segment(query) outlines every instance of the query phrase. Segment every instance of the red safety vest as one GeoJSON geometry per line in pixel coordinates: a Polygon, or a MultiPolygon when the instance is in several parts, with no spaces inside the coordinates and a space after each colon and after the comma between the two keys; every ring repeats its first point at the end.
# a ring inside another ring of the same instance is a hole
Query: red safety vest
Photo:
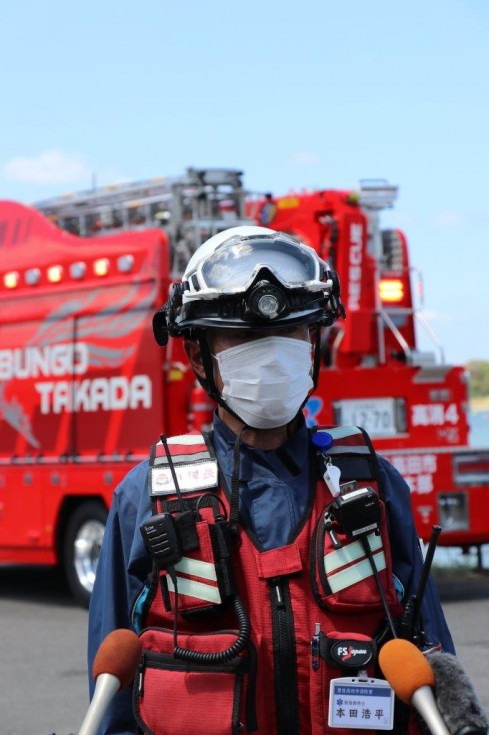
{"type": "MultiPolygon", "coordinates": [[[[231,562],[227,557],[227,534],[230,505],[227,493],[218,485],[218,465],[212,447],[199,432],[169,439],[166,452],[161,442],[153,446],[149,479],[154,514],[169,513],[176,519],[181,543],[181,557],[172,573],[155,565],[152,585],[145,612],[145,628],[141,634],[144,650],[134,690],[134,709],[142,731],[156,735],[222,735],[255,732],[259,735],[317,735],[368,732],[364,730],[328,728],[330,680],[344,675],[357,676],[359,669],[378,676],[375,666],[376,651],[375,636],[385,625],[385,610],[363,541],[346,536],[335,524],[328,523],[324,514],[334,499],[322,478],[311,488],[304,519],[292,544],[263,552],[250,531],[239,526],[238,538],[231,540],[231,562]],[[229,659],[224,652],[234,649],[242,622],[242,607],[246,610],[251,630],[250,642],[229,659]],[[186,660],[174,655],[175,641],[179,648],[196,652],[193,660],[186,660]],[[230,603],[236,592],[243,607],[230,603]],[[178,610],[176,639],[174,625],[176,606],[178,610]],[[175,475],[181,492],[176,493],[175,475]]],[[[356,427],[327,427],[335,442],[327,452],[332,462],[341,469],[342,482],[355,480],[359,488],[369,486],[379,496],[377,461],[368,436],[356,427]]],[[[403,613],[393,585],[385,509],[381,500],[380,534],[368,534],[371,551],[393,618],[403,613]]],[[[171,547],[172,535],[170,528],[168,542],[171,547]]]]}

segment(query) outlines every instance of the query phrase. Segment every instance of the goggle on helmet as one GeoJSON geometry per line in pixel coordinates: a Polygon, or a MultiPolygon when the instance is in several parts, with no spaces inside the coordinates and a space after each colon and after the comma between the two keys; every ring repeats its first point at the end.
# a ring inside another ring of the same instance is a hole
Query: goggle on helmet
{"type": "Polygon", "coordinates": [[[153,322],[155,336],[159,344],[165,345],[169,335],[178,336],[192,329],[214,327],[249,329],[263,329],[300,324],[331,324],[344,313],[340,298],[339,280],[312,248],[299,242],[289,235],[262,227],[242,226],[219,233],[202,245],[190,259],[180,284],[173,284],[168,303],[155,316],[153,322]]]}

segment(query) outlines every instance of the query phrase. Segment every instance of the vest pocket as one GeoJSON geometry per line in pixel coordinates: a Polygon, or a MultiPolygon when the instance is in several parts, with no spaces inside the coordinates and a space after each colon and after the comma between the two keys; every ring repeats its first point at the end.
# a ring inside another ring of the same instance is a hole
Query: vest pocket
{"type": "Polygon", "coordinates": [[[252,664],[254,656],[238,656],[222,663],[205,663],[205,656],[226,650],[236,639],[237,631],[223,631],[200,635],[178,634],[178,645],[200,653],[199,661],[188,661],[176,658],[173,654],[173,631],[162,629],[148,629],[141,634],[143,653],[133,692],[133,706],[138,723],[143,732],[152,735],[187,735],[191,733],[207,735],[242,735],[252,730],[254,717],[254,673],[252,664]],[[248,719],[248,730],[243,726],[248,719]]]}
{"type": "Polygon", "coordinates": [[[365,545],[365,541],[360,538],[354,539],[348,537],[337,523],[329,520],[327,508],[320,516],[313,534],[311,545],[311,585],[316,600],[320,606],[331,611],[356,614],[360,611],[365,612],[383,610],[382,599],[375,579],[372,561],[377,571],[388,603],[393,609],[397,609],[398,603],[392,579],[391,561],[384,506],[381,501],[381,518],[379,535],[373,532],[365,536],[373,557],[370,561],[365,545]]]}
{"type": "MultiPolygon", "coordinates": [[[[222,590],[219,583],[218,569],[211,536],[209,523],[200,520],[196,525],[196,533],[198,540],[198,547],[186,553],[175,565],[178,595],[178,606],[180,612],[202,611],[222,605],[224,601],[222,590]]],[[[170,608],[174,610],[175,602],[175,591],[173,583],[168,574],[164,573],[165,581],[169,595],[170,608]]]]}

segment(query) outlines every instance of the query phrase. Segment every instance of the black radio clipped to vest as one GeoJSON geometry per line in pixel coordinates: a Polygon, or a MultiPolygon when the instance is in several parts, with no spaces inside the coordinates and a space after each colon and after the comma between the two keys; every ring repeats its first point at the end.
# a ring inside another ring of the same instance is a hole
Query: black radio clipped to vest
{"type": "Polygon", "coordinates": [[[180,538],[174,517],[169,513],[162,513],[151,517],[149,521],[141,525],[140,529],[146,549],[153,558],[159,568],[162,569],[175,564],[182,559],[182,551],[180,538]]]}
{"type": "Polygon", "coordinates": [[[352,538],[358,538],[379,529],[381,516],[380,501],[374,490],[369,486],[341,493],[329,507],[328,511],[331,518],[336,521],[346,535],[352,538]]]}
{"type": "Polygon", "coordinates": [[[198,548],[199,543],[196,530],[196,522],[192,511],[186,511],[174,514],[165,512],[152,516],[148,521],[140,526],[140,530],[146,549],[161,570],[180,562],[184,552],[198,548]]]}

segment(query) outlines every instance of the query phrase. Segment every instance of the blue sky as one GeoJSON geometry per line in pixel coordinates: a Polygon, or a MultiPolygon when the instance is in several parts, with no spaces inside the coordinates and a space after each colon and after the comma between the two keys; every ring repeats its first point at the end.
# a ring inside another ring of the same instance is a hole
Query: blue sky
{"type": "Polygon", "coordinates": [[[423,272],[425,314],[444,345],[447,360],[458,364],[472,358],[489,359],[489,231],[488,182],[489,80],[488,5],[486,0],[412,0],[408,3],[356,0],[332,3],[326,0],[225,2],[221,0],[127,1],[16,0],[0,6],[0,74],[2,97],[0,131],[0,197],[28,202],[91,186],[94,173],[99,184],[183,173],[187,166],[229,166],[242,168],[248,189],[283,194],[291,189],[356,187],[360,178],[386,178],[400,187],[398,203],[384,219],[386,225],[402,227],[410,240],[413,264],[423,272]]]}

